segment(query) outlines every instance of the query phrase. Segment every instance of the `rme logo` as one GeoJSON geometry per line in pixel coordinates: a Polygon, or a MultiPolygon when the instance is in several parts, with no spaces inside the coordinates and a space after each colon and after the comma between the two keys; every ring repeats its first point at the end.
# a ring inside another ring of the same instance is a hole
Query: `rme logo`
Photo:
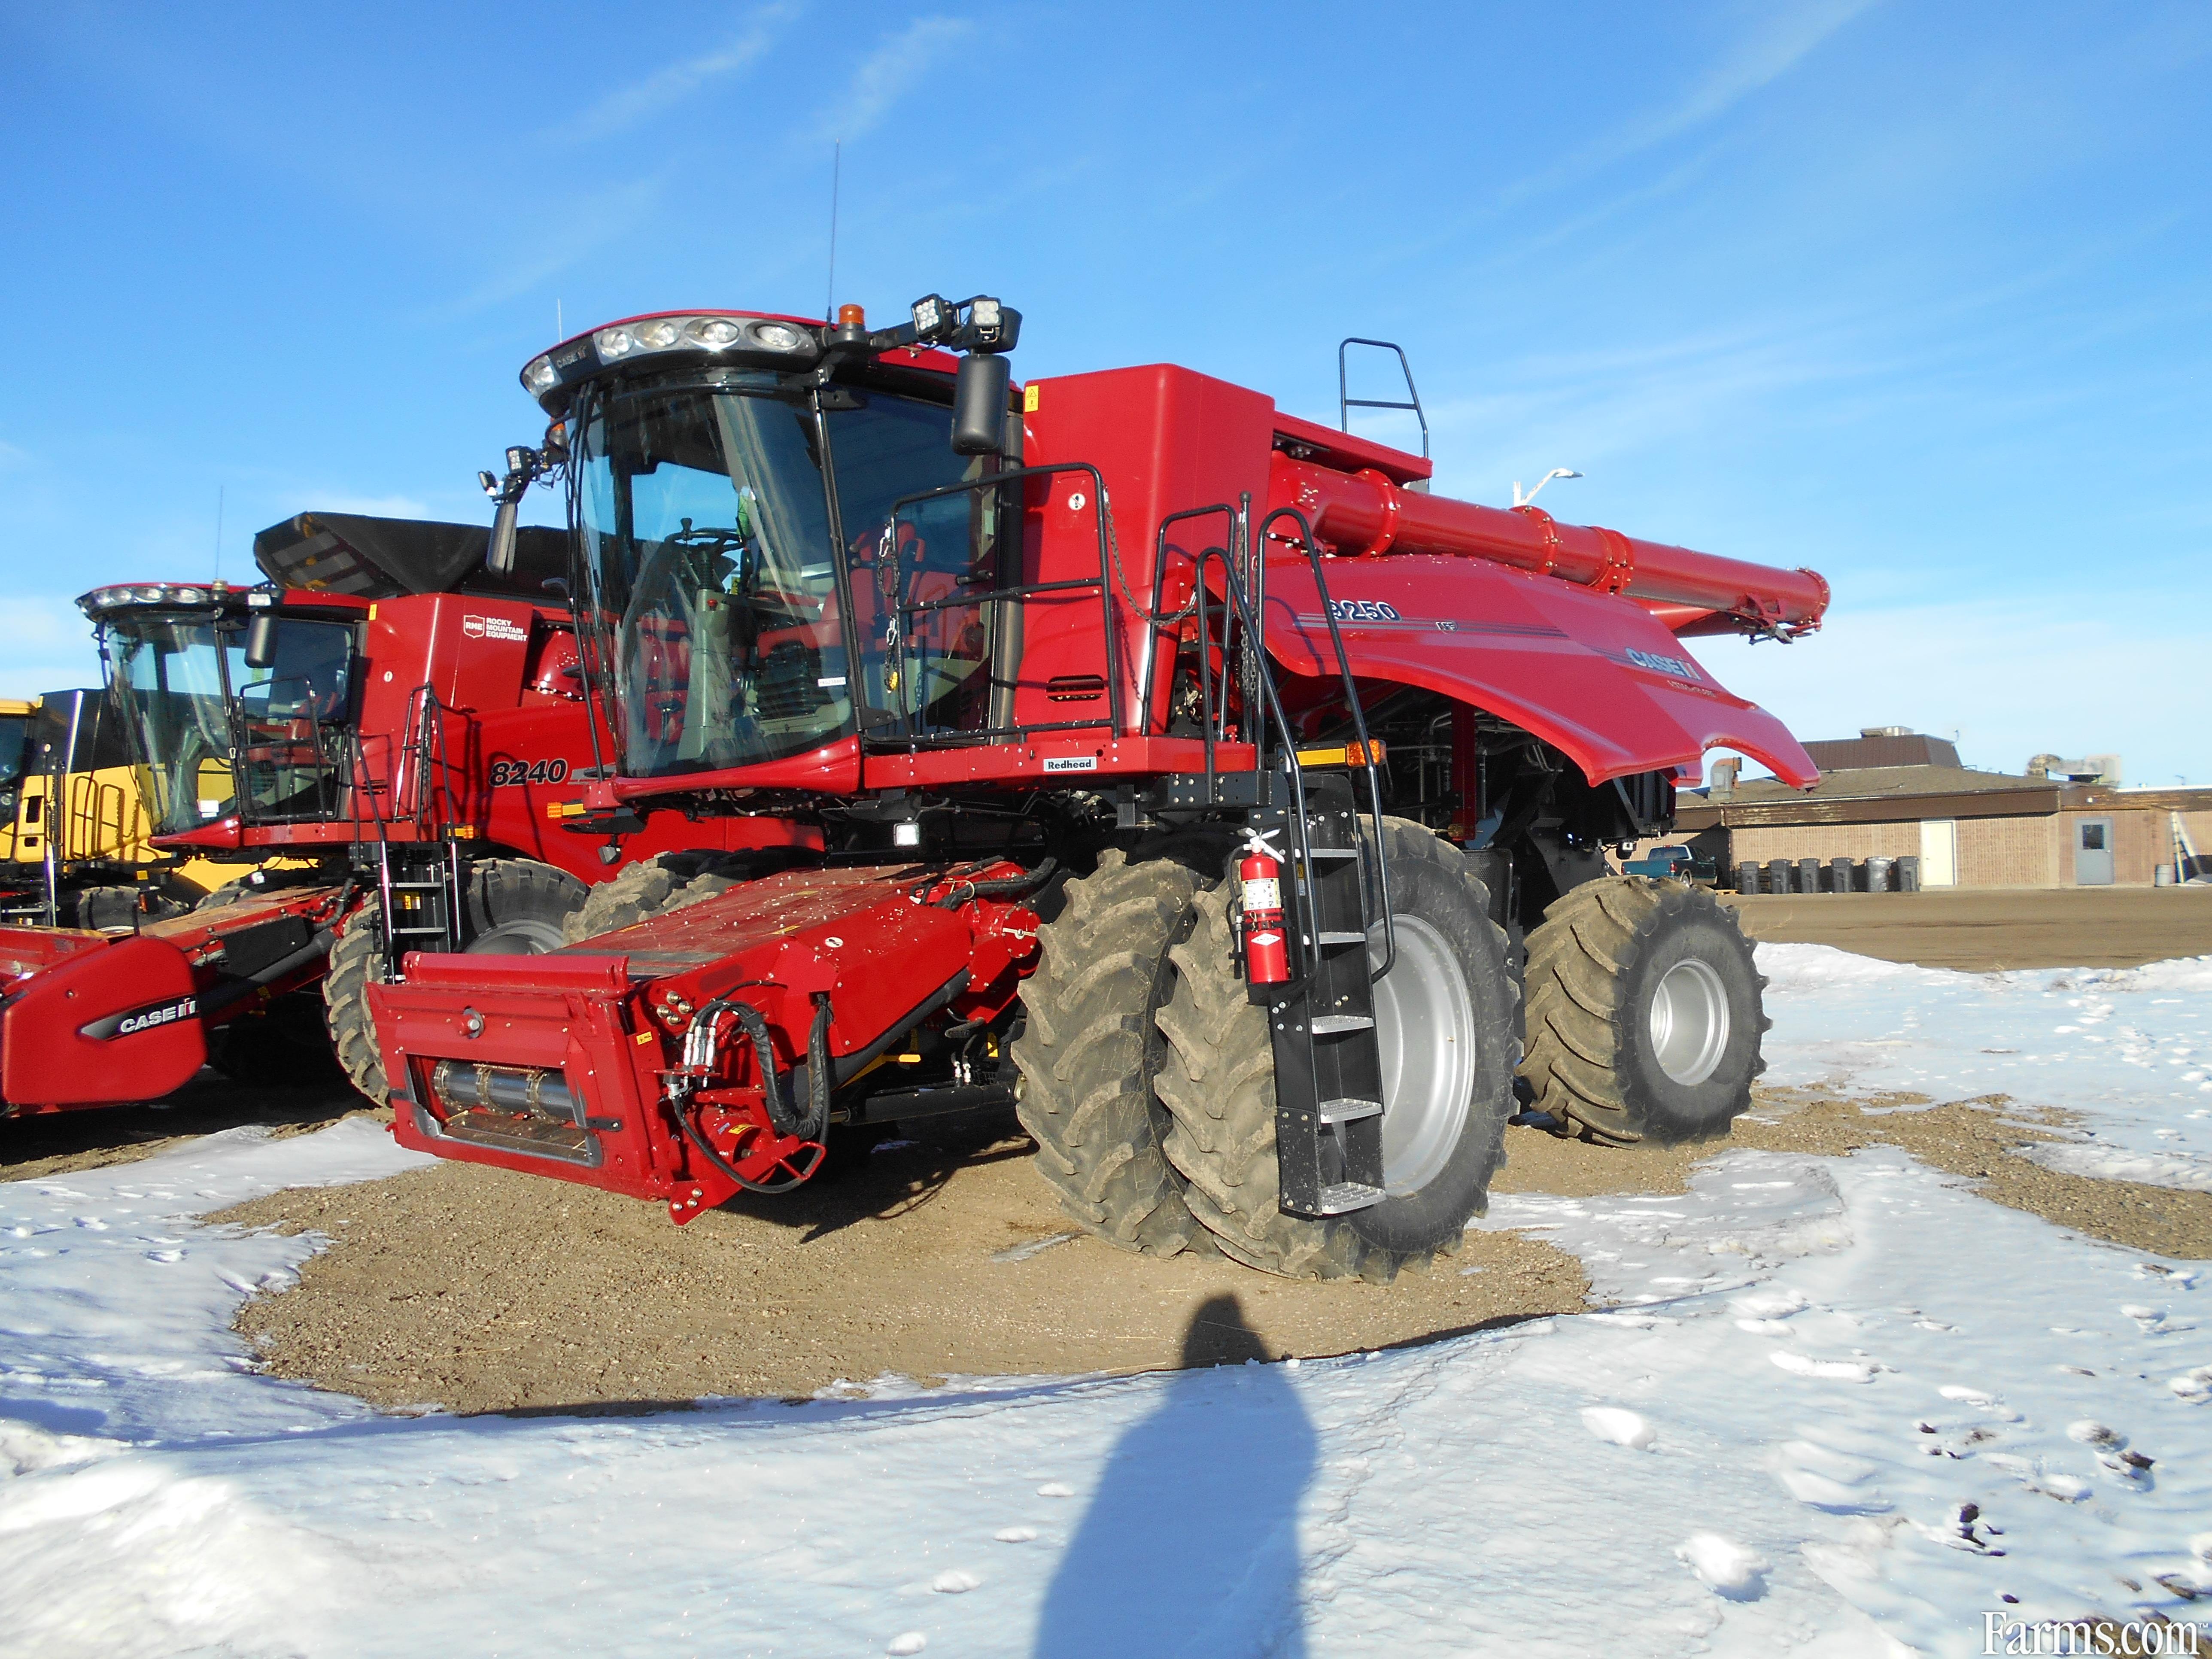
{"type": "Polygon", "coordinates": [[[197,1016],[197,995],[189,995],[177,1000],[106,1018],[82,1027],[81,1035],[100,1040],[136,1034],[197,1016]]]}
{"type": "Polygon", "coordinates": [[[460,621],[464,636],[508,642],[527,642],[528,632],[520,625],[505,617],[465,614],[460,621]]]}
{"type": "Polygon", "coordinates": [[[1648,670],[1692,682],[1698,681],[1700,677],[1696,668],[1684,659],[1630,648],[1625,653],[1630,662],[1648,670]]]}

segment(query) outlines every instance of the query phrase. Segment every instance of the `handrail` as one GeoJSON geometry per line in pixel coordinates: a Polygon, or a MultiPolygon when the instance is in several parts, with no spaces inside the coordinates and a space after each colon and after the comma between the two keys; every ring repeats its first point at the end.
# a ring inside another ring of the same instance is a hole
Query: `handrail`
{"type": "MultiPolygon", "coordinates": [[[[897,569],[895,531],[902,511],[928,501],[1067,472],[1086,474],[1093,484],[1092,513],[1098,548],[1099,576],[995,589],[987,593],[908,605],[902,601],[890,609],[894,623],[886,638],[886,660],[894,673],[905,674],[902,618],[932,611],[1026,598],[1034,593],[1098,586],[1101,601],[1109,692],[1106,725],[1116,740],[1125,735],[1120,700],[1123,691],[1119,635],[1114,614],[1112,568],[1116,559],[1110,542],[1109,508],[1103,474],[1088,462],[1063,462],[1036,466],[1013,468],[897,498],[886,511],[878,547],[878,562],[890,558],[894,574],[897,569]]],[[[910,744],[928,740],[916,731],[901,697],[897,714],[902,739],[910,744]]],[[[1074,727],[1094,726],[1103,722],[1088,720],[1066,723],[1074,727]]],[[[1042,730],[1046,727],[1008,727],[987,731],[1042,730]]],[[[845,647],[849,660],[858,642],[851,640],[845,647]]]]}
{"type": "Polygon", "coordinates": [[[1340,429],[1349,434],[1348,413],[1350,407],[1411,410],[1419,423],[1422,437],[1422,454],[1425,460],[1429,455],[1429,429],[1405,352],[1396,343],[1358,337],[1348,337],[1339,344],[1340,404],[1340,429]],[[1350,398],[1347,395],[1346,347],[1358,345],[1389,350],[1396,355],[1411,401],[1350,398]]]}
{"type": "Polygon", "coordinates": [[[1385,924],[1386,957],[1382,969],[1372,976],[1379,981],[1395,964],[1395,930],[1383,834],[1381,793],[1374,749],[1328,586],[1318,544],[1305,514],[1294,507],[1275,508],[1262,520],[1256,541],[1255,560],[1263,567],[1269,530],[1278,520],[1288,518],[1297,526],[1301,544],[1308,557],[1361,752],[1363,768],[1369,783],[1375,837],[1376,872],[1381,910],[1385,924]]]}

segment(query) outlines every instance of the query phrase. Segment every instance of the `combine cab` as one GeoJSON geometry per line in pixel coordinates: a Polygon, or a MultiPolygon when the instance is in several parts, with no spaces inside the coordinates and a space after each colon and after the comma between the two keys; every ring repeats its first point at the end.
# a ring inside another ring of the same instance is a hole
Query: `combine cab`
{"type": "MultiPolygon", "coordinates": [[[[152,841],[169,852],[257,867],[189,911],[119,933],[0,927],[0,1112],[38,1111],[151,1098],[175,1088],[208,1060],[243,1081],[287,1081],[328,1066],[331,1048],[362,1092],[381,1100],[385,1087],[365,994],[409,950],[511,954],[557,947],[570,915],[622,857],[622,837],[596,844],[562,830],[603,746],[590,729],[568,611],[519,594],[566,563],[561,532],[525,532],[520,568],[485,574],[483,527],[307,514],[262,534],[256,550],[265,573],[296,586],[128,585],[96,589],[79,602],[96,627],[117,708],[145,782],[152,841]]],[[[724,855],[787,840],[781,821],[724,821],[701,838],[670,817],[643,853],[698,843],[724,855]]]]}
{"type": "Polygon", "coordinates": [[[94,929],[124,928],[188,908],[222,877],[205,860],[189,860],[153,847],[142,776],[132,765],[123,729],[99,690],[75,690],[46,694],[36,701],[0,700],[0,921],[94,929]]]}
{"type": "Polygon", "coordinates": [[[1664,1142],[1723,1134],[1747,1103],[1764,1023],[1748,945],[1710,896],[1680,882],[1610,875],[1605,854],[1669,829],[1676,785],[1716,745],[1742,750],[1801,784],[1815,770],[1779,723],[1713,682],[1678,635],[1734,630],[1788,639],[1817,626],[1828,594],[1821,580],[1430,494],[1428,460],[1281,413],[1264,395],[1165,365],[1010,384],[1019,315],[994,301],[929,298],[894,330],[725,313],[643,317],[565,342],[525,368],[524,384],[556,422],[544,451],[512,451],[505,497],[547,472],[568,484],[583,680],[612,746],[569,823],[589,834],[678,821],[689,851],[641,861],[600,891],[626,896],[562,949],[521,963],[422,954],[369,996],[405,1144],[657,1200],[680,1222],[740,1191],[783,1191],[814,1173],[830,1129],[1011,1103],[1037,1143],[1037,1170],[1081,1224],[1120,1246],[1161,1255],[1205,1244],[1279,1273],[1382,1279],[1453,1243],[1483,1203],[1517,1092],[1563,1133],[1664,1142]],[[763,877],[712,854],[715,827],[767,811],[814,830],[821,854],[763,877]]]}

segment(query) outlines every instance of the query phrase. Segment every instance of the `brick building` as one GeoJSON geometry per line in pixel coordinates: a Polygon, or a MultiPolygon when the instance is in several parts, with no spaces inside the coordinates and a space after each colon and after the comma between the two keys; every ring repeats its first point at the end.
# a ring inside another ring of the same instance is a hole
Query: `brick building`
{"type": "MultiPolygon", "coordinates": [[[[2020,776],[1961,767],[1954,746],[1942,739],[1897,728],[1875,728],[1855,738],[1805,745],[1824,775],[1814,789],[1798,792],[1773,779],[1737,782],[1730,762],[1719,763],[1709,790],[1683,793],[1678,803],[1677,835],[1726,873],[1747,862],[1914,858],[1922,887],[2051,887],[2150,884],[2174,878],[2173,819],[2178,813],[2199,853],[2212,853],[2212,788],[2124,789],[2112,782],[2086,781],[2081,765],[2041,756],[2020,776]]],[[[2099,756],[2086,777],[2115,776],[2118,762],[2099,756]]]]}

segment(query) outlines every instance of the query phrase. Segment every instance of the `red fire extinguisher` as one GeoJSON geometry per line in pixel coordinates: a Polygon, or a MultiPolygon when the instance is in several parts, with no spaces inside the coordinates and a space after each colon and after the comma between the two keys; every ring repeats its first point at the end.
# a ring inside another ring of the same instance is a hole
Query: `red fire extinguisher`
{"type": "Polygon", "coordinates": [[[1238,865],[1243,915],[1243,939],[1248,984],[1279,984],[1290,978],[1279,860],[1263,837],[1256,833],[1248,836],[1248,851],[1238,865]]]}

